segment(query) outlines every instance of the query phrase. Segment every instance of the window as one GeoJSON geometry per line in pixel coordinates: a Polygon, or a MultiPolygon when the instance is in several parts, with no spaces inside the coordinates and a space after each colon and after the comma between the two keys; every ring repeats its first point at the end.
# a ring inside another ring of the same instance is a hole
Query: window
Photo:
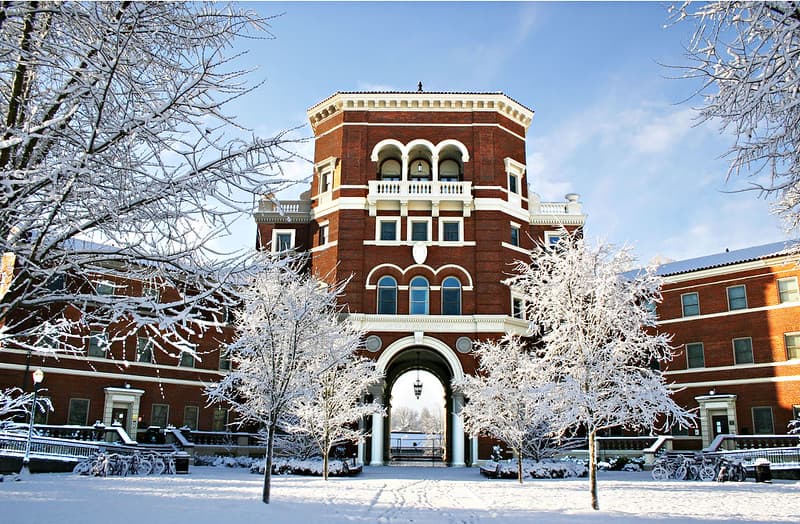
{"type": "Polygon", "coordinates": [[[411,241],[427,241],[429,237],[428,234],[428,221],[411,221],[411,241]]]}
{"type": "Polygon", "coordinates": [[[454,182],[460,180],[460,166],[458,162],[452,159],[448,159],[441,162],[439,166],[439,179],[444,182],[454,182]]]}
{"type": "Polygon", "coordinates": [[[518,182],[518,178],[516,175],[512,175],[510,174],[508,178],[508,186],[509,192],[516,194],[519,192],[518,189],[519,184],[518,182]]]}
{"type": "Polygon", "coordinates": [[[46,287],[51,291],[60,291],[66,289],[66,279],[64,274],[54,274],[48,277],[46,287]]]}
{"type": "Polygon", "coordinates": [[[155,284],[145,283],[142,287],[142,297],[146,298],[154,302],[160,302],[160,297],[161,292],[160,287],[155,284]]]}
{"type": "Polygon", "coordinates": [[[557,231],[547,231],[544,235],[544,247],[548,249],[552,249],[556,247],[564,239],[561,233],[557,231]]]}
{"type": "Polygon", "coordinates": [[[441,221],[441,229],[440,240],[446,242],[457,242],[461,240],[461,236],[460,232],[461,228],[461,222],[457,221],[441,221]]]}
{"type": "Polygon", "coordinates": [[[442,315],[461,315],[461,285],[459,280],[454,277],[447,277],[443,282],[441,290],[442,296],[442,315]]]}
{"type": "Polygon", "coordinates": [[[795,302],[800,301],[800,292],[798,289],[798,281],[796,277],[789,277],[787,278],[778,279],[779,298],[781,303],[790,302],[795,302]]]}
{"type": "Polygon", "coordinates": [[[728,307],[730,311],[732,311],[747,308],[746,289],[744,285],[738,285],[738,286],[727,287],[728,307]]]}
{"type": "Polygon", "coordinates": [[[387,159],[381,164],[380,171],[380,179],[387,181],[400,181],[402,172],[401,164],[398,160],[394,159],[387,159]]]}
{"type": "Polygon", "coordinates": [[[787,354],[787,359],[800,359],[800,333],[794,333],[792,334],[785,334],[785,343],[787,354]]]}
{"type": "Polygon", "coordinates": [[[510,243],[515,246],[519,246],[520,244],[520,228],[517,226],[513,226],[512,224],[511,228],[510,243]]]}
{"type": "Polygon", "coordinates": [[[410,287],[410,315],[425,315],[429,314],[429,290],[428,281],[423,277],[416,277],[411,280],[410,287]]]}
{"type": "Polygon", "coordinates": [[[512,317],[519,319],[524,319],[524,303],[522,299],[518,297],[512,297],[512,317]]]}
{"type": "Polygon", "coordinates": [[[323,225],[319,227],[318,236],[318,245],[321,246],[327,243],[328,241],[328,225],[323,225]]]}
{"type": "Polygon", "coordinates": [[[295,234],[294,230],[273,230],[272,245],[272,252],[283,252],[291,250],[294,246],[294,242],[295,234]]]}
{"type": "Polygon", "coordinates": [[[99,357],[103,358],[106,356],[106,352],[108,345],[107,337],[105,333],[101,331],[92,330],[90,333],[88,343],[88,356],[93,357],[99,357]]]}
{"type": "Polygon", "coordinates": [[[704,348],[703,343],[688,343],[686,346],[687,368],[701,368],[705,366],[704,361],[704,348]]]}
{"type": "Polygon", "coordinates": [[[774,434],[774,429],[772,411],[772,407],[753,407],[752,411],[754,431],[755,434],[774,434]]]}
{"type": "Polygon", "coordinates": [[[89,400],[80,398],[69,398],[69,404],[67,422],[68,425],[75,425],[84,426],[88,424],[89,400]]]}
{"type": "Polygon", "coordinates": [[[688,293],[681,295],[682,307],[682,312],[684,317],[691,316],[700,315],[699,302],[699,298],[698,293],[694,292],[692,293],[688,293]]]}
{"type": "Polygon", "coordinates": [[[143,337],[137,337],[137,348],[136,361],[148,363],[152,362],[152,342],[149,338],[143,337]]]}
{"type": "Polygon", "coordinates": [[[323,171],[320,175],[320,193],[325,193],[331,190],[331,171],[323,171]]]}
{"type": "Polygon", "coordinates": [[[792,419],[795,420],[800,420],[800,405],[793,405],[792,410],[792,419]]]}
{"type": "Polygon", "coordinates": [[[734,360],[735,364],[739,364],[754,363],[752,347],[752,341],[750,337],[744,338],[733,339],[734,355],[734,360]]]}
{"type": "Polygon", "coordinates": [[[379,220],[379,240],[384,241],[394,241],[398,240],[397,229],[398,229],[398,225],[396,220],[379,220]]]}
{"type": "Polygon", "coordinates": [[[220,348],[219,361],[219,370],[224,371],[231,371],[231,360],[229,352],[224,348],[220,348]]]}
{"type": "Polygon", "coordinates": [[[181,351],[179,365],[181,367],[188,367],[192,368],[195,367],[195,357],[190,353],[185,351],[181,351]]]}
{"type": "Polygon", "coordinates": [[[151,419],[151,426],[157,426],[161,428],[165,428],[168,424],[169,414],[169,404],[152,404],[151,419]]]}
{"type": "MultiPolygon", "coordinates": [[[[37,405],[34,414],[34,424],[39,424],[44,425],[48,423],[49,411],[47,408],[41,405],[37,405]]],[[[39,395],[39,399],[43,402],[49,402],[52,406],[52,400],[50,396],[46,395],[39,395]]]]}
{"type": "Polygon", "coordinates": [[[378,283],[378,314],[397,314],[397,285],[395,279],[388,276],[383,276],[378,283]]]}
{"type": "Polygon", "coordinates": [[[107,280],[103,280],[96,283],[96,294],[103,296],[109,296],[114,295],[115,287],[113,283],[107,280]]]}
{"type": "Polygon", "coordinates": [[[213,409],[212,427],[212,431],[218,432],[222,432],[227,430],[228,412],[225,408],[217,407],[213,409]]]}
{"type": "Polygon", "coordinates": [[[192,430],[198,430],[199,407],[195,406],[185,406],[184,411],[183,426],[187,427],[192,430]]]}

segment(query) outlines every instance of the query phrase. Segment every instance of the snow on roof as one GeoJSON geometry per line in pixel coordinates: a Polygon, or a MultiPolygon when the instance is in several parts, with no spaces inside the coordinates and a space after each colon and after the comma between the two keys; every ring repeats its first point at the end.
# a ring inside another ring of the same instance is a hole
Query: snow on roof
{"type": "Polygon", "coordinates": [[[800,239],[783,241],[709,255],[701,257],[667,263],[658,266],[656,273],[661,276],[667,276],[702,270],[775,257],[789,253],[800,239]]]}

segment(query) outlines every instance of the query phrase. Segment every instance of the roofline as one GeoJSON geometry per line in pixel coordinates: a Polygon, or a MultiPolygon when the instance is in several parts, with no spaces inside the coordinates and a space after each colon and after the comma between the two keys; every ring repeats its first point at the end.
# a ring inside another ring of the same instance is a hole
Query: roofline
{"type": "Polygon", "coordinates": [[[307,110],[308,117],[313,127],[340,111],[354,110],[359,111],[369,110],[378,111],[488,111],[500,113],[521,125],[527,130],[531,123],[535,112],[502,92],[455,92],[433,91],[338,91],[307,110]]]}

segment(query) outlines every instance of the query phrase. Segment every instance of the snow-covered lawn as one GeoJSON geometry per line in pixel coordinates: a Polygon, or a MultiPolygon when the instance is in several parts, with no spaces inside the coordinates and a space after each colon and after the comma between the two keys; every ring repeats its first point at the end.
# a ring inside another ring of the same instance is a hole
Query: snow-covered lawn
{"type": "Polygon", "coordinates": [[[360,477],[323,479],[294,476],[273,476],[272,504],[266,506],[260,502],[262,478],[243,469],[192,467],[188,476],[105,478],[82,477],[70,474],[41,474],[24,481],[0,483],[0,522],[19,524],[130,524],[187,523],[197,524],[246,523],[421,523],[530,522],[545,523],[584,522],[602,524],[627,523],[694,523],[731,521],[756,523],[800,521],[800,481],[776,481],[772,484],[741,483],[655,482],[644,472],[600,472],[600,512],[590,510],[587,479],[526,481],[521,487],[515,480],[490,480],[479,476],[477,468],[367,467],[360,477]]]}

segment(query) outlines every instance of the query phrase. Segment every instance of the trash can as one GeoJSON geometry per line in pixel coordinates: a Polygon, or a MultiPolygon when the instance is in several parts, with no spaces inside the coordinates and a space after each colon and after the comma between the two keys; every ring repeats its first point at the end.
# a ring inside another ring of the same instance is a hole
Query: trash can
{"type": "Polygon", "coordinates": [[[185,452],[177,452],[174,457],[175,461],[175,470],[176,474],[188,474],[189,470],[189,465],[190,455],[185,452]]]}
{"type": "Polygon", "coordinates": [[[771,473],[771,464],[769,460],[763,458],[759,458],[754,462],[755,474],[755,482],[771,482],[772,478],[771,473]]]}

